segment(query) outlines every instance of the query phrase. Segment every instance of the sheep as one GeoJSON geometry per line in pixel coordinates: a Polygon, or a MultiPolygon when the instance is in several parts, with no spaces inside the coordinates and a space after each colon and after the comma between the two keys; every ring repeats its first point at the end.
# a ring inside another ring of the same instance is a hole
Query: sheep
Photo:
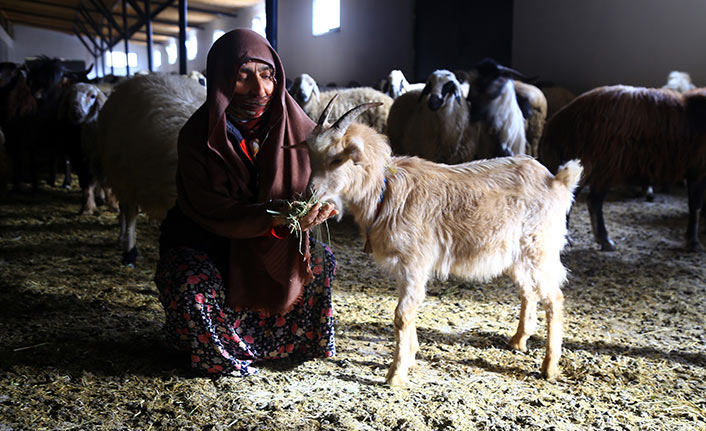
{"type": "Polygon", "coordinates": [[[395,99],[406,92],[416,90],[422,90],[426,83],[409,83],[401,70],[395,69],[390,72],[387,77],[381,80],[375,88],[395,99]]]}
{"type": "Polygon", "coordinates": [[[60,122],[74,128],[76,136],[66,145],[72,166],[76,169],[82,193],[82,205],[80,215],[92,215],[96,208],[95,193],[100,184],[108,205],[113,209],[117,209],[117,204],[113,198],[110,189],[106,186],[96,152],[96,129],[99,112],[107,100],[107,96],[94,84],[84,83],[78,83],[71,85],[60,103],[58,115],[60,122]]]}
{"type": "Polygon", "coordinates": [[[559,374],[558,363],[561,354],[563,303],[562,285],[567,277],[559,255],[566,242],[566,217],[573,201],[573,192],[583,169],[578,161],[567,162],[554,177],[534,158],[519,156],[477,161],[451,166],[432,162],[415,157],[393,156],[386,138],[365,125],[352,123],[355,117],[375,104],[364,104],[349,111],[329,127],[326,123],[330,110],[326,108],[307,141],[312,169],[309,187],[316,198],[345,205],[350,209],[369,250],[377,264],[396,278],[399,296],[394,319],[396,346],[393,361],[385,379],[391,386],[404,385],[418,347],[414,316],[425,295],[425,284],[433,274],[442,278],[453,275],[485,281],[502,274],[510,276],[519,287],[521,299],[520,324],[510,343],[511,348],[525,351],[527,338],[536,330],[538,300],[544,304],[548,323],[546,354],[541,369],[543,377],[552,378],[559,374]]]}
{"type": "Polygon", "coordinates": [[[362,87],[321,91],[313,78],[305,73],[295,79],[290,89],[290,93],[310,118],[316,120],[320,115],[326,105],[337,93],[340,101],[334,114],[342,114],[345,110],[366,102],[381,102],[379,106],[360,116],[359,121],[372,127],[383,134],[386,128],[388,115],[393,99],[389,96],[369,87],[362,87]]]}
{"type": "Polygon", "coordinates": [[[429,160],[452,164],[473,160],[481,152],[478,148],[480,128],[471,124],[470,109],[466,100],[462,95],[461,85],[449,70],[436,70],[429,77],[423,90],[410,91],[395,99],[388,117],[387,131],[393,151],[398,154],[413,155],[429,160]]]}
{"type": "Polygon", "coordinates": [[[134,267],[137,255],[135,228],[138,206],[153,220],[161,221],[176,201],[177,138],[181,127],[206,99],[206,89],[194,80],[179,75],[151,74],[132,77],[115,87],[99,114],[97,129],[97,151],[107,182],[120,203],[121,242],[123,246],[123,264],[134,267]]]}
{"type": "Polygon", "coordinates": [[[413,155],[433,161],[452,164],[465,162],[477,159],[524,153],[525,149],[524,120],[517,104],[511,82],[502,77],[495,80],[477,80],[474,88],[468,95],[474,99],[469,103],[463,96],[463,87],[454,74],[447,70],[436,70],[429,77],[423,91],[406,93],[396,99],[390,110],[387,132],[393,151],[399,154],[413,155]]]}
{"type": "Polygon", "coordinates": [[[548,102],[543,92],[537,87],[531,84],[517,80],[513,80],[515,92],[521,107],[526,104],[527,108],[522,110],[525,121],[525,134],[527,143],[529,147],[528,154],[534,157],[538,157],[538,149],[547,116],[548,108],[548,102]]]}
{"type": "Polygon", "coordinates": [[[561,162],[579,157],[586,171],[584,184],[589,185],[588,206],[594,238],[604,252],[617,249],[606,231],[602,208],[604,198],[611,187],[635,181],[668,184],[687,178],[689,217],[686,233],[686,247],[690,252],[704,249],[697,238],[698,212],[704,200],[703,193],[706,186],[706,90],[698,89],[682,94],[669,90],[616,85],[596,88],[579,96],[552,117],[546,126],[540,148],[540,159],[552,172],[561,162]]]}
{"type": "Polygon", "coordinates": [[[525,130],[525,117],[518,102],[518,98],[512,76],[527,77],[514,70],[501,65],[490,58],[486,58],[478,62],[470,72],[470,88],[468,96],[471,106],[471,115],[474,120],[482,120],[488,127],[488,135],[494,137],[505,153],[510,155],[521,154],[527,154],[527,140],[525,130]]]}
{"type": "Polygon", "coordinates": [[[553,85],[547,85],[539,86],[546,99],[547,103],[547,109],[546,120],[551,119],[553,115],[577,97],[575,94],[566,88],[551,84],[553,85]]]}
{"type": "Polygon", "coordinates": [[[683,93],[687,91],[692,90],[696,88],[692,81],[690,76],[688,72],[675,71],[671,71],[668,76],[668,82],[661,88],[670,89],[683,93]]]}

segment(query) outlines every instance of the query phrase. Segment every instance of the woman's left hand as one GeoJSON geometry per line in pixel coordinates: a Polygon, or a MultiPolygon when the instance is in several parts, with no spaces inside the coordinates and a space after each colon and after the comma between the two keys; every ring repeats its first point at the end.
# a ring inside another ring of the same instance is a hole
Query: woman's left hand
{"type": "Polygon", "coordinates": [[[338,211],[332,203],[328,203],[324,205],[317,203],[311,209],[308,214],[300,219],[299,221],[302,231],[308,230],[315,226],[325,222],[329,218],[338,214],[338,211]]]}

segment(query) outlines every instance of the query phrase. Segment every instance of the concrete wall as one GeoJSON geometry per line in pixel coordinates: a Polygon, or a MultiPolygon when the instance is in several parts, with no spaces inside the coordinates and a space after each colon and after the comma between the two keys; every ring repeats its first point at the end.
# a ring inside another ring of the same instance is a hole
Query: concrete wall
{"type": "Polygon", "coordinates": [[[545,0],[540,2],[523,0],[516,0],[514,12],[513,67],[530,75],[537,75],[542,79],[551,80],[578,93],[603,85],[622,84],[653,87],[659,87],[666,83],[667,74],[672,70],[688,71],[697,86],[706,86],[706,64],[703,60],[704,44],[706,40],[706,8],[703,0],[545,0]]]}
{"type": "Polygon", "coordinates": [[[312,0],[286,0],[278,2],[278,51],[284,64],[288,78],[292,79],[303,73],[309,73],[321,86],[333,82],[343,86],[350,81],[356,81],[364,85],[372,85],[385,76],[393,69],[400,69],[410,77],[414,69],[413,27],[414,21],[414,0],[341,0],[341,30],[316,37],[312,35],[312,0]]]}

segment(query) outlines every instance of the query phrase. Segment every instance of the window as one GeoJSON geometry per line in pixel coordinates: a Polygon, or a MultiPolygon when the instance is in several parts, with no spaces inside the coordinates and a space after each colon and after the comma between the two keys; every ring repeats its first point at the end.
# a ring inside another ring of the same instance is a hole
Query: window
{"type": "Polygon", "coordinates": [[[225,31],[218,29],[213,32],[212,41],[212,43],[215,43],[219,38],[225,34],[225,31]]]}
{"type": "Polygon", "coordinates": [[[252,19],[251,24],[251,29],[259,34],[264,37],[266,37],[266,20],[264,15],[257,15],[252,19]]]}
{"type": "Polygon", "coordinates": [[[340,0],[313,0],[313,25],[312,34],[315,36],[322,35],[332,31],[340,30],[340,0]]]}
{"type": "Polygon", "coordinates": [[[172,65],[176,63],[177,59],[177,45],[174,39],[171,39],[169,44],[167,45],[165,49],[166,49],[168,64],[172,65]]]}
{"type": "Polygon", "coordinates": [[[114,51],[112,52],[106,52],[106,59],[108,67],[119,68],[125,68],[128,63],[130,67],[137,67],[138,64],[137,59],[137,54],[132,52],[128,52],[127,60],[124,52],[120,51],[114,51]]]}
{"type": "Polygon", "coordinates": [[[153,67],[156,69],[160,67],[162,63],[162,58],[161,53],[160,51],[155,49],[154,51],[153,49],[153,67]]]}
{"type": "Polygon", "coordinates": [[[196,58],[198,51],[198,42],[195,30],[188,33],[186,41],[186,51],[188,60],[193,60],[196,58]]]}

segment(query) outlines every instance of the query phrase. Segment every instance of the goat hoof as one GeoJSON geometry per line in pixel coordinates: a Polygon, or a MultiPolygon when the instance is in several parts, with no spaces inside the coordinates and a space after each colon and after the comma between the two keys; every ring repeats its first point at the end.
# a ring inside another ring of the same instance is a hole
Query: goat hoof
{"type": "Polygon", "coordinates": [[[139,254],[137,250],[136,246],[135,246],[128,251],[123,253],[122,260],[122,264],[131,268],[134,268],[136,265],[136,260],[139,254]]]}
{"type": "Polygon", "coordinates": [[[548,364],[546,360],[542,366],[541,373],[541,377],[547,380],[552,380],[559,376],[560,372],[558,366],[555,364],[548,364]]]}
{"type": "Polygon", "coordinates": [[[509,345],[511,349],[523,352],[527,352],[526,341],[525,339],[524,343],[519,337],[515,336],[513,336],[509,341],[509,345]]]}
{"type": "Polygon", "coordinates": [[[396,373],[396,374],[387,377],[386,379],[386,383],[391,387],[395,387],[400,388],[405,387],[408,383],[408,379],[396,373]]]}

